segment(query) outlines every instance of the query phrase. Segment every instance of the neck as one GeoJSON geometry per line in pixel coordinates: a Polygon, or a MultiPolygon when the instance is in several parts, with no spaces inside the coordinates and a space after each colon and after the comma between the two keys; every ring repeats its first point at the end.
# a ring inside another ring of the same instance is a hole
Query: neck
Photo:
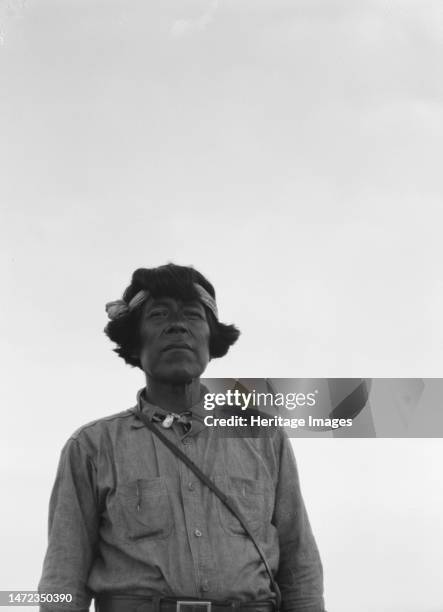
{"type": "Polygon", "coordinates": [[[146,382],[145,398],[151,403],[160,407],[169,412],[179,413],[190,409],[200,399],[201,391],[200,378],[193,379],[188,383],[178,383],[176,384],[151,378],[147,375],[146,382]]]}

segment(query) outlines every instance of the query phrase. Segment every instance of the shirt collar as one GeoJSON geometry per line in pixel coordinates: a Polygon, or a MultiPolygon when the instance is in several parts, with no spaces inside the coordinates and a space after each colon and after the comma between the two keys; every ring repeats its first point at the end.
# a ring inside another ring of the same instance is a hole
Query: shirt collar
{"type": "MultiPolygon", "coordinates": [[[[201,392],[199,400],[189,409],[192,413],[191,428],[186,435],[194,435],[206,428],[204,421],[204,416],[208,415],[204,405],[204,395],[209,392],[206,386],[201,383],[201,392]]],[[[141,411],[152,421],[153,416],[156,414],[164,415],[166,416],[169,412],[158,406],[148,401],[145,397],[145,386],[137,392],[137,404],[134,408],[141,411]]],[[[135,417],[131,427],[137,429],[144,427],[144,423],[135,417]]]]}

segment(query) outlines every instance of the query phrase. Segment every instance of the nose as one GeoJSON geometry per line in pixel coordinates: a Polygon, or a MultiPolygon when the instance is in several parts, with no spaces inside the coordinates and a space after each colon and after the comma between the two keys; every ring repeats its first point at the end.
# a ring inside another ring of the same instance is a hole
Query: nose
{"type": "Polygon", "coordinates": [[[181,321],[175,321],[170,323],[166,326],[165,333],[168,333],[187,332],[188,330],[185,324],[181,321]]]}
{"type": "Polygon", "coordinates": [[[188,328],[185,322],[184,316],[182,312],[178,311],[179,312],[171,313],[168,322],[164,331],[166,333],[176,333],[180,332],[184,333],[188,331],[188,328]]]}

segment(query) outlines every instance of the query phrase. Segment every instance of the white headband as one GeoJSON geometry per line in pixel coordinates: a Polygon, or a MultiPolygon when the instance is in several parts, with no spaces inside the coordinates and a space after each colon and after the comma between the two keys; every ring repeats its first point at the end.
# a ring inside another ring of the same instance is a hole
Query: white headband
{"type": "MultiPolygon", "coordinates": [[[[129,302],[129,303],[121,299],[107,303],[105,307],[109,320],[114,320],[129,313],[145,301],[150,295],[149,291],[145,290],[140,290],[129,302]]],[[[200,301],[210,309],[218,320],[218,312],[215,300],[199,283],[193,283],[199,294],[200,301]]]]}

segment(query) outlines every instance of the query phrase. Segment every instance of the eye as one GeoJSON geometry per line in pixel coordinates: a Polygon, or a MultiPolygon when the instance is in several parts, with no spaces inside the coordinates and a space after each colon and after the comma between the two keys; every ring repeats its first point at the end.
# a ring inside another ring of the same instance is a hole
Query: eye
{"type": "Polygon", "coordinates": [[[203,316],[200,311],[196,310],[187,310],[186,312],[185,310],[185,315],[190,318],[198,318],[202,319],[203,317],[203,316]]]}
{"type": "Polygon", "coordinates": [[[161,318],[167,316],[168,314],[167,310],[165,309],[156,308],[149,312],[148,317],[151,318],[161,318]]]}

